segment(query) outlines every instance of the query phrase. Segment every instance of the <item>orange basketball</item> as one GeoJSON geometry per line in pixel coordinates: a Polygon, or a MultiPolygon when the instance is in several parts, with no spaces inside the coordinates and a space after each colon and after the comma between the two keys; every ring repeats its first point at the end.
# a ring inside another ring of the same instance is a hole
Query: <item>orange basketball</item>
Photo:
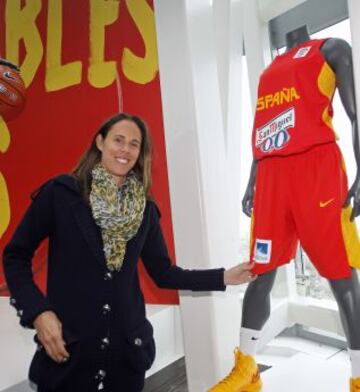
{"type": "Polygon", "coordinates": [[[7,120],[15,119],[23,109],[25,105],[25,86],[19,72],[9,66],[5,65],[0,65],[0,115],[4,117],[7,120]]]}

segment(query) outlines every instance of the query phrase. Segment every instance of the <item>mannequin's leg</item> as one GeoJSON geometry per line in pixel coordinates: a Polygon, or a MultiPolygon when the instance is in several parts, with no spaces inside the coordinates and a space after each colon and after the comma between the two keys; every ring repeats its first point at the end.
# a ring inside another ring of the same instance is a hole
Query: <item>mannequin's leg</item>
{"type": "Polygon", "coordinates": [[[257,279],[249,284],[244,297],[242,313],[242,327],[261,330],[270,315],[270,293],[275,280],[277,269],[275,269],[257,277],[257,279]]]}
{"type": "Polygon", "coordinates": [[[262,384],[257,364],[253,356],[256,352],[256,348],[261,331],[270,314],[270,293],[273,286],[276,275],[276,269],[258,276],[257,279],[248,285],[244,298],[242,316],[242,325],[240,331],[240,346],[241,352],[237,347],[235,350],[235,365],[230,374],[207,392],[218,392],[249,391],[257,392],[261,390],[262,384]]]}
{"type": "Polygon", "coordinates": [[[249,284],[244,297],[242,315],[242,324],[240,330],[240,348],[245,355],[255,355],[262,328],[270,316],[270,293],[273,286],[277,270],[275,269],[259,276],[254,282],[249,284]]]}
{"type": "Polygon", "coordinates": [[[341,319],[346,338],[348,343],[352,369],[352,378],[360,378],[360,299],[360,286],[356,270],[353,269],[351,278],[334,280],[329,281],[331,289],[338,304],[341,319]]]}
{"type": "Polygon", "coordinates": [[[330,286],[338,305],[341,319],[344,330],[350,349],[360,350],[360,286],[356,270],[353,269],[351,278],[334,280],[329,280],[330,286]]]}

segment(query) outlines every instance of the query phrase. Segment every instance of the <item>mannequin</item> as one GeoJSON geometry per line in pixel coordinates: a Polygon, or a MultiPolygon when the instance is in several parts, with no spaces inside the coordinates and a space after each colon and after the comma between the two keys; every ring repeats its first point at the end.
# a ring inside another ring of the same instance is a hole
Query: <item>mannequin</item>
{"type": "MultiPolygon", "coordinates": [[[[352,134],[354,151],[357,168],[356,178],[348,193],[345,205],[347,206],[352,199],[353,205],[351,220],[360,215],[360,165],[359,136],[356,109],[353,74],[348,67],[352,68],[351,49],[347,42],[339,39],[328,39],[321,48],[325,58],[336,74],[338,88],[341,100],[352,125],[352,134]]],[[[343,325],[350,348],[360,349],[360,299],[360,287],[358,282],[357,275],[355,270],[351,279],[329,281],[331,287],[338,304],[343,325]]],[[[270,313],[270,301],[268,297],[274,282],[276,271],[260,277],[248,287],[246,294],[249,300],[244,300],[243,316],[242,321],[243,326],[259,329],[263,327],[270,313]],[[256,296],[251,300],[257,300],[256,292],[262,297],[258,304],[261,310],[257,307],[256,315],[251,316],[253,312],[249,308],[250,297],[256,296]],[[264,302],[264,291],[268,294],[264,302]],[[263,318],[259,317],[259,313],[264,314],[263,318]]],[[[256,161],[252,162],[250,177],[242,203],[244,213],[250,217],[253,203],[256,174],[256,161]]],[[[287,51],[303,42],[310,40],[306,25],[286,34],[287,51]]]]}
{"type": "MultiPolygon", "coordinates": [[[[346,41],[332,38],[325,41],[319,49],[327,63],[335,74],[336,83],[342,103],[351,122],[353,146],[357,169],[356,178],[347,194],[343,207],[348,207],[352,201],[351,221],[360,214],[360,167],[359,134],[356,111],[351,49],[346,41]]],[[[352,365],[351,391],[355,391],[356,386],[360,389],[360,287],[356,270],[352,268],[349,277],[338,279],[329,279],[329,283],[338,305],[341,319],[346,338],[348,343],[352,365]]],[[[240,334],[240,348],[245,354],[250,356],[255,354],[257,341],[264,326],[270,315],[270,294],[276,275],[276,268],[258,275],[257,280],[249,284],[244,297],[242,313],[242,322],[240,334]]],[[[247,216],[251,217],[254,205],[255,189],[258,161],[254,158],[251,168],[248,184],[242,202],[242,209],[247,216]]],[[[286,53],[299,45],[303,44],[311,39],[306,26],[302,26],[286,34],[286,53]]],[[[235,367],[230,375],[211,390],[215,392],[226,391],[244,391],[235,382],[235,367]]],[[[251,390],[258,392],[261,388],[261,383],[257,382],[251,390]]],[[[261,219],[261,215],[254,220],[261,219]]]]}

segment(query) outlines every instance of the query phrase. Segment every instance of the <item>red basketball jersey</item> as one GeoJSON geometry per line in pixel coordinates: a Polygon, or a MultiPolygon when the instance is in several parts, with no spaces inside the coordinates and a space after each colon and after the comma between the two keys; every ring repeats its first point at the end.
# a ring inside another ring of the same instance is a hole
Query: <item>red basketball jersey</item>
{"type": "Polygon", "coordinates": [[[258,98],[252,138],[253,153],[256,160],[272,156],[285,156],[305,151],[317,145],[335,141],[336,137],[332,124],[333,111],[332,106],[332,101],[336,85],[335,74],[325,60],[320,50],[323,40],[311,40],[291,49],[282,55],[278,55],[261,75],[258,90],[258,98]]]}

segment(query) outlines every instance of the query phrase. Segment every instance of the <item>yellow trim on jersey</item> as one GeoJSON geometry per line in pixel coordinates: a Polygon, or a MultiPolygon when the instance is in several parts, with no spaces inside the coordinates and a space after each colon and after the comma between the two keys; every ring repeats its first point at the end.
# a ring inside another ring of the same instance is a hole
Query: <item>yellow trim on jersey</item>
{"type": "MultiPolygon", "coordinates": [[[[324,63],[319,74],[317,82],[318,86],[320,92],[329,99],[329,104],[331,100],[335,91],[336,85],[336,78],[334,73],[330,66],[325,62],[324,63]]],[[[329,113],[329,106],[326,106],[322,114],[322,118],[325,124],[334,132],[335,138],[337,140],[339,139],[333,127],[332,122],[332,118],[329,113]]]]}
{"type": "Polygon", "coordinates": [[[252,210],[251,217],[250,235],[250,238],[249,259],[250,260],[252,248],[253,248],[254,240],[254,223],[255,219],[253,211],[252,210]]]}
{"type": "Polygon", "coordinates": [[[360,240],[358,234],[356,225],[354,221],[350,222],[350,218],[352,210],[351,204],[347,207],[342,209],[341,216],[341,225],[344,242],[349,264],[351,267],[360,268],[360,240]]]}
{"type": "Polygon", "coordinates": [[[341,166],[345,174],[347,174],[346,166],[342,153],[341,155],[341,166]]]}

